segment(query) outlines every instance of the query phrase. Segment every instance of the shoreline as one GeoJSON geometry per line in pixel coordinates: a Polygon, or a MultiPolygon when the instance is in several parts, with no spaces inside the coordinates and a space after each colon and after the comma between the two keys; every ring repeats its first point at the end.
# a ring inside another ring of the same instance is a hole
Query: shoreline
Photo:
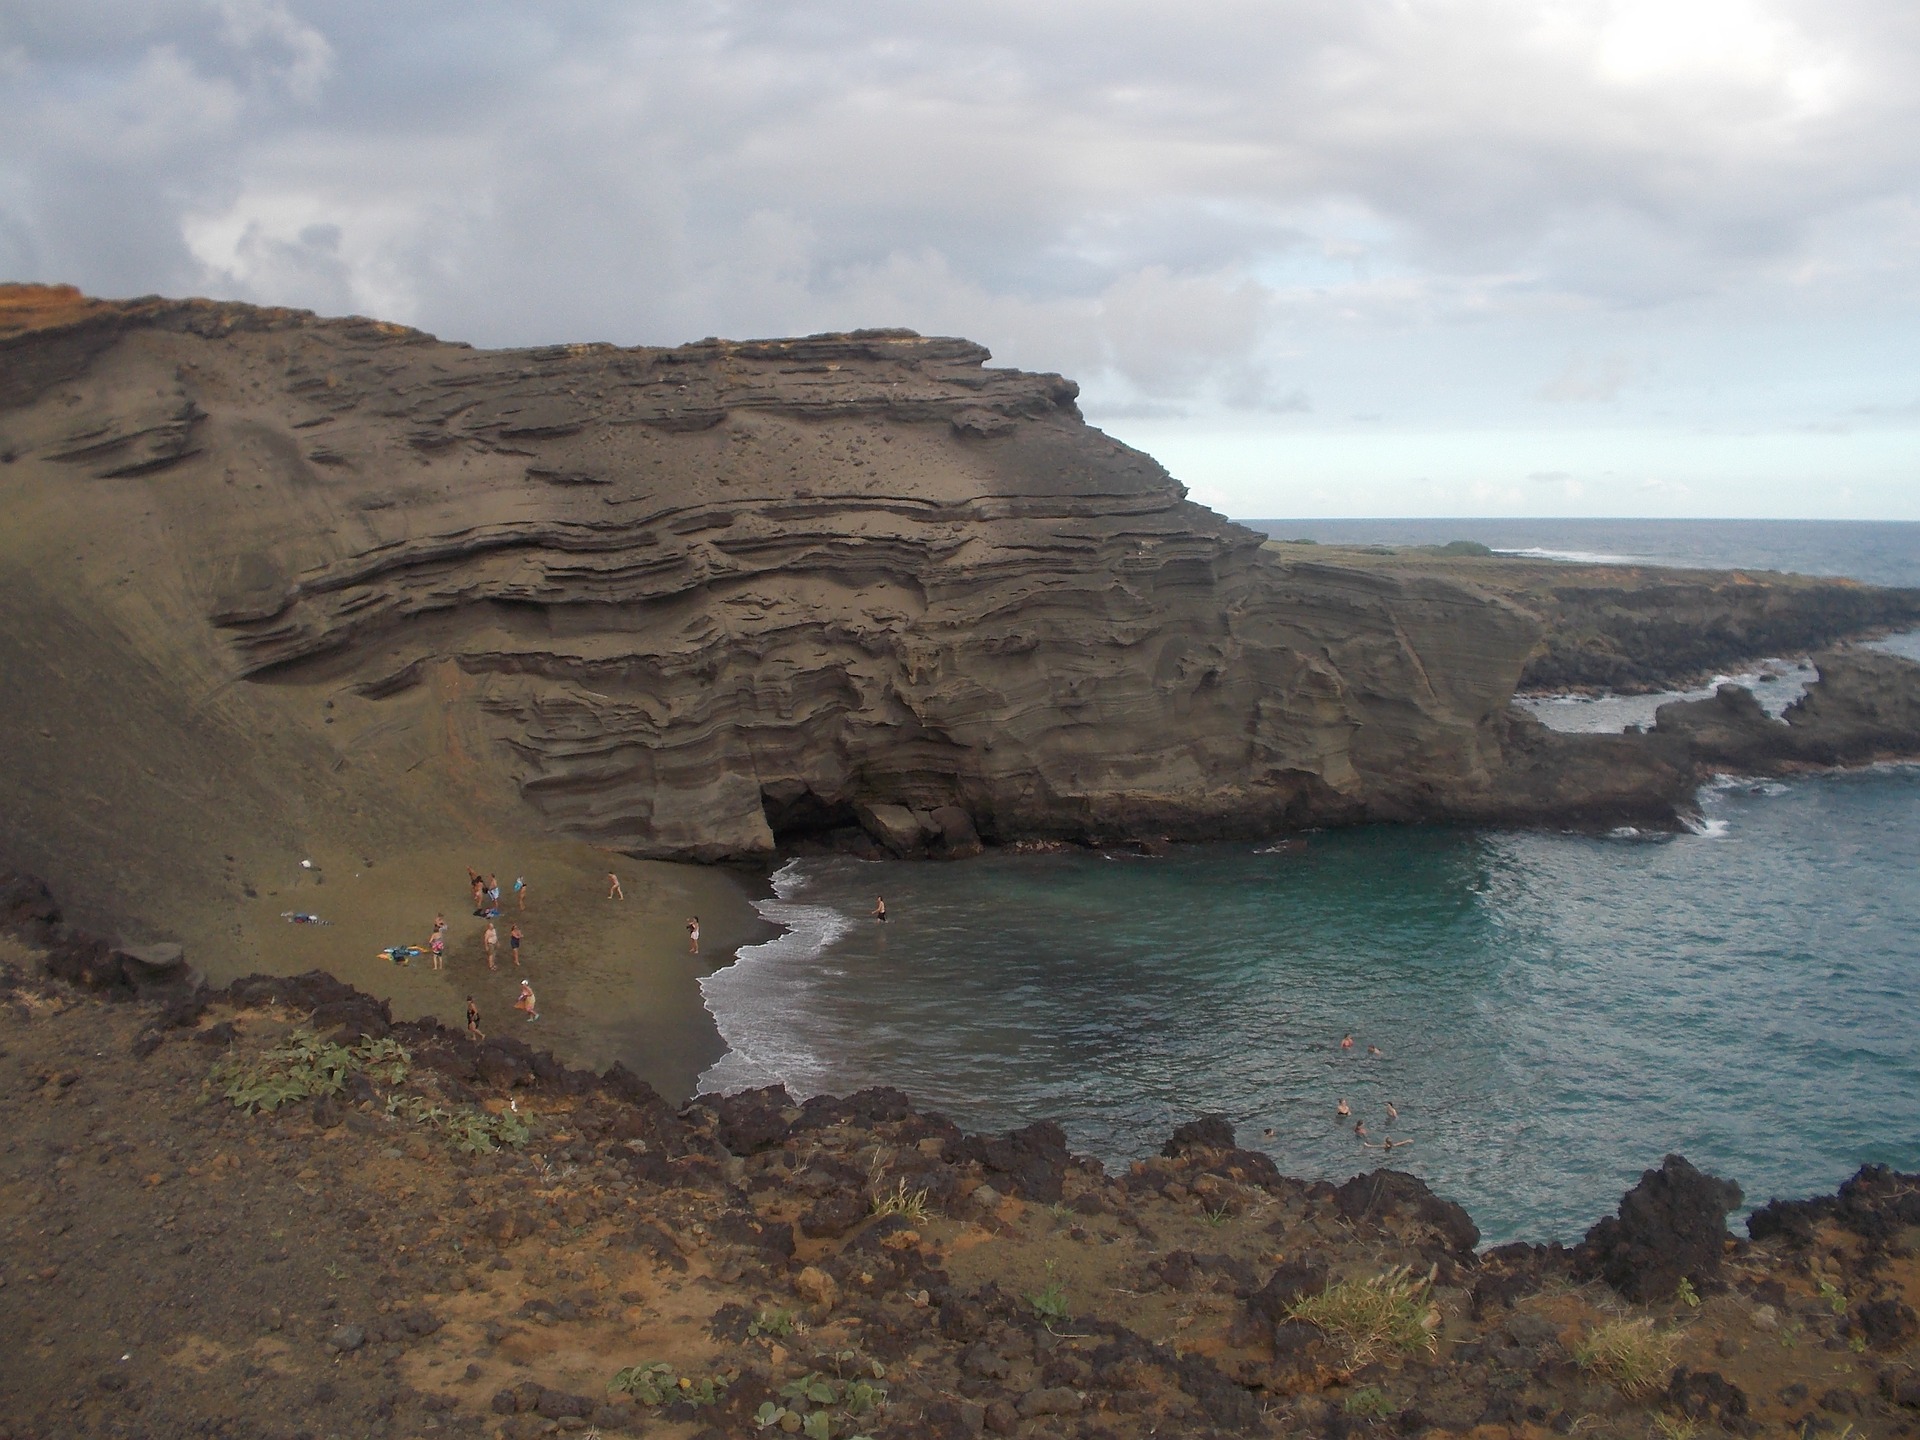
{"type": "Polygon", "coordinates": [[[15,950],[0,962],[0,1066],[22,1109],[0,1173],[0,1212],[16,1222],[0,1273],[0,1364],[10,1437],[112,1432],[131,1418],[142,1436],[280,1432],[290,1421],[322,1431],[531,1439],[561,1429],[675,1437],[755,1434],[783,1409],[818,1407],[832,1435],[917,1438],[1351,1434],[1643,1440],[1649,1431],[1909,1435],[1918,1423],[1920,1177],[1864,1167],[1833,1196],[1764,1205],[1741,1238],[1725,1228],[1740,1189],[1669,1155],[1574,1245],[1482,1245],[1471,1215],[1411,1176],[1384,1168],[1339,1185],[1287,1178],[1214,1115],[1177,1126],[1158,1154],[1114,1172],[1069,1152],[1055,1126],[972,1136],[887,1089],[801,1105],[774,1091],[673,1108],[617,1067],[599,1078],[524,1047],[386,1019],[378,1002],[317,975],[117,1006],[23,974],[15,950]],[[378,1033],[387,1061],[351,1061],[344,1086],[253,1115],[222,1097],[219,1077],[262,1065],[302,1022],[347,1041],[378,1033]],[[512,1114],[527,1133],[473,1154],[435,1127],[512,1114]],[[1346,1317],[1361,1295],[1392,1307],[1386,1330],[1346,1317]],[[1612,1343],[1633,1346],[1630,1367],[1607,1358],[1612,1343]]]}

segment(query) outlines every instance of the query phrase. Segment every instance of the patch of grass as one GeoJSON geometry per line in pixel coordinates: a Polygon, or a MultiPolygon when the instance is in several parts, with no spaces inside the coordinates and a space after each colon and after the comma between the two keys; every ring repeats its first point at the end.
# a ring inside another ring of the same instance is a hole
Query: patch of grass
{"type": "Polygon", "coordinates": [[[1677,1336],[1671,1331],[1659,1331],[1649,1318],[1615,1320],[1595,1327],[1575,1349],[1573,1359],[1582,1368],[1612,1383],[1622,1393],[1631,1397],[1647,1394],[1663,1384],[1672,1370],[1677,1336]]]}
{"type": "Polygon", "coordinates": [[[250,1112],[271,1111],[300,1100],[340,1095],[352,1074],[361,1073],[396,1084],[408,1074],[411,1060],[405,1049],[392,1039],[368,1040],[349,1048],[323,1039],[312,1031],[302,1028],[293,1030],[281,1043],[254,1057],[229,1054],[214,1063],[207,1082],[233,1104],[250,1112]]]}
{"type": "Polygon", "coordinates": [[[1343,1410],[1349,1415],[1369,1419],[1384,1419],[1395,1413],[1395,1408],[1389,1397],[1378,1386],[1363,1386],[1350,1393],[1343,1402],[1343,1410]]]}
{"type": "Polygon", "coordinates": [[[1203,1212],[1204,1219],[1212,1228],[1219,1228],[1228,1223],[1233,1217],[1232,1213],[1227,1206],[1223,1204],[1216,1209],[1208,1209],[1203,1212]]]}
{"type": "Polygon", "coordinates": [[[898,1215],[917,1223],[925,1223],[928,1218],[928,1192],[924,1189],[913,1191],[908,1190],[906,1179],[902,1178],[898,1181],[894,1190],[877,1195],[872,1204],[872,1213],[877,1217],[898,1215]]]}
{"type": "Polygon", "coordinates": [[[1357,1364],[1384,1352],[1433,1351],[1439,1316],[1431,1301],[1431,1276],[1415,1276],[1410,1268],[1402,1267],[1374,1277],[1347,1279],[1317,1295],[1305,1297],[1291,1306],[1289,1317],[1313,1325],[1347,1346],[1357,1364]]]}
{"type": "Polygon", "coordinates": [[[1654,1430],[1661,1440],[1696,1440],[1700,1433],[1700,1427],[1698,1423],[1686,1417],[1658,1414],[1653,1419],[1654,1430]]]}
{"type": "Polygon", "coordinates": [[[1050,1332],[1059,1324],[1068,1322],[1071,1317],[1070,1307],[1064,1288],[1054,1276],[1054,1262],[1050,1260],[1046,1263],[1047,1283],[1041,1290],[1026,1297],[1033,1310],[1050,1332]]]}

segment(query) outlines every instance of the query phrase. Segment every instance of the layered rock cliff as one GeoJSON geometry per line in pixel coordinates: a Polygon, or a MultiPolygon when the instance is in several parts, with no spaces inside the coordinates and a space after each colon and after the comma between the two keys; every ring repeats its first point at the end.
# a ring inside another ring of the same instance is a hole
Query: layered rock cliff
{"type": "Polygon", "coordinates": [[[1510,695],[1544,631],[1538,614],[1469,580],[1262,550],[1262,537],[1191,503],[1159,464],[1082,423],[1071,381],[986,367],[982,347],[895,330],[662,349],[583,345],[488,353],[376,322],[206,302],[96,302],[59,289],[13,287],[0,300],[0,467],[11,525],[0,558],[6,673],[0,737],[36,759],[3,782],[18,858],[67,881],[88,850],[160,863],[190,809],[227,851],[320,813],[372,830],[525,802],[553,829],[636,854],[712,859],[766,854],[782,839],[899,805],[945,839],[931,812],[955,808],[985,838],[1221,837],[1361,819],[1659,819],[1687,791],[1686,758],[1621,737],[1557,737],[1509,711],[1510,695]]]}

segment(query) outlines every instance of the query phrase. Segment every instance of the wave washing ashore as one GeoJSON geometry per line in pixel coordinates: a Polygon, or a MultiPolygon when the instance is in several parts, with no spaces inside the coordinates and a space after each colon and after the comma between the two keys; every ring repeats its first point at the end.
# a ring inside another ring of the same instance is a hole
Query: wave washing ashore
{"type": "MultiPolygon", "coordinates": [[[[1378,829],[1312,835],[1301,847],[1197,846],[1160,859],[1091,854],[1000,856],[949,866],[810,859],[787,865],[761,911],[786,931],[702,983],[729,1053],[701,1078],[704,1090],[782,1082],[801,1094],[891,1083],[974,1129],[1059,1118],[1074,1144],[1113,1162],[1137,1157],[1142,1140],[1199,1111],[1223,1110],[1287,1172],[1341,1178],[1382,1164],[1385,1138],[1413,1141],[1390,1160],[1468,1206],[1490,1240],[1570,1238],[1658,1152],[1675,1150],[1745,1185],[1750,1202],[1830,1188],[1866,1160],[1912,1169],[1920,1152],[1920,1004],[1910,927],[1920,908],[1920,766],[1885,766],[1782,783],[1723,782],[1703,794],[1700,833],[1669,837],[1378,829]],[[888,923],[866,919],[876,893],[887,896],[888,923]]],[[[1564,729],[1643,724],[1662,695],[1534,707],[1564,729]]],[[[1920,527],[1891,526],[1876,555],[1913,553],[1878,578],[1892,584],[1920,580],[1920,527]]],[[[1777,714],[1808,676],[1788,664],[1754,691],[1777,714]]],[[[1809,568],[1806,555],[1780,550],[1778,568],[1809,568]]]]}

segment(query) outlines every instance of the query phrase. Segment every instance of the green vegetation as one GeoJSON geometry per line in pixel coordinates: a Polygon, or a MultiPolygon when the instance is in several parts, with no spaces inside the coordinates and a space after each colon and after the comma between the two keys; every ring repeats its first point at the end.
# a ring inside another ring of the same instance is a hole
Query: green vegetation
{"type": "Polygon", "coordinates": [[[1354,1363],[1361,1364],[1384,1351],[1433,1351],[1439,1316],[1430,1299],[1432,1276],[1417,1277],[1405,1266],[1375,1277],[1350,1279],[1331,1286],[1321,1294],[1302,1298],[1289,1311],[1290,1317],[1313,1325],[1348,1347],[1354,1363]]]}
{"type": "Polygon", "coordinates": [[[1343,1402],[1343,1409],[1347,1414],[1366,1419],[1384,1419],[1395,1413],[1395,1408],[1387,1395],[1378,1386],[1363,1386],[1352,1392],[1343,1402]]]}
{"type": "Polygon", "coordinates": [[[1697,1309],[1703,1302],[1689,1279],[1683,1276],[1679,1281],[1676,1289],[1674,1298],[1680,1303],[1690,1309],[1697,1309]]]}
{"type": "Polygon", "coordinates": [[[757,1317],[748,1327],[749,1336],[783,1339],[791,1335],[799,1325],[795,1311],[768,1306],[762,1309],[757,1317]]]}
{"type": "Polygon", "coordinates": [[[351,1048],[326,1041],[305,1028],[293,1030],[280,1044],[251,1059],[231,1054],[214,1063],[208,1081],[231,1103],[250,1112],[271,1111],[298,1100],[340,1095],[351,1075],[363,1072],[397,1077],[387,1083],[395,1083],[406,1075],[409,1059],[405,1050],[392,1040],[368,1041],[351,1048]]]}
{"type": "Polygon", "coordinates": [[[637,1403],[648,1406],[660,1406],[671,1402],[686,1401],[696,1406],[713,1405],[721,1399],[729,1383],[728,1377],[719,1374],[697,1377],[680,1375],[668,1364],[656,1363],[626,1367],[617,1372],[607,1387],[609,1393],[626,1393],[632,1395],[637,1403]]]}
{"type": "Polygon", "coordinates": [[[1835,1315],[1845,1315],[1848,1305],[1848,1299],[1845,1293],[1826,1279],[1820,1279],[1817,1284],[1818,1293],[1821,1299],[1835,1315]]]}
{"type": "Polygon", "coordinates": [[[1700,1425],[1687,1417],[1658,1414],[1653,1419],[1654,1429],[1661,1440],[1696,1440],[1700,1433],[1700,1425]]]}
{"type": "Polygon", "coordinates": [[[908,1191],[906,1179],[898,1180],[895,1190],[877,1195],[872,1204],[872,1213],[878,1217],[898,1215],[917,1223],[925,1223],[928,1218],[928,1194],[927,1190],[908,1191]]]}
{"type": "MultiPolygon", "coordinates": [[[[388,1088],[404,1084],[412,1074],[410,1053],[393,1038],[369,1039],[347,1048],[301,1027],[273,1047],[251,1058],[232,1054],[214,1063],[207,1084],[236,1106],[252,1113],[277,1110],[290,1102],[341,1095],[355,1074],[388,1088]]],[[[439,1132],[456,1148],[470,1154],[488,1153],[503,1145],[522,1146],[532,1133],[526,1121],[511,1111],[495,1115],[471,1106],[442,1107],[426,1095],[393,1092],[387,1096],[387,1112],[439,1132]]]]}
{"type": "MultiPolygon", "coordinates": [[[[785,1432],[801,1434],[807,1440],[833,1440],[837,1415],[850,1420],[872,1413],[887,1402],[886,1388],[862,1378],[847,1380],[815,1371],[786,1382],[777,1391],[784,1402],[764,1401],[753,1417],[755,1425],[763,1430],[777,1426],[785,1432]]],[[[849,1351],[837,1358],[854,1358],[849,1351]]]]}
{"type": "Polygon", "coordinates": [[[1663,1385],[1674,1366],[1675,1332],[1657,1330],[1651,1319],[1641,1318],[1612,1321],[1594,1328],[1574,1350],[1574,1361],[1582,1368],[1612,1383],[1622,1393],[1630,1397],[1644,1395],[1663,1385]]]}
{"type": "Polygon", "coordinates": [[[1026,1297],[1036,1314],[1050,1332],[1054,1332],[1055,1326],[1070,1320],[1070,1306],[1063,1287],[1053,1274],[1054,1262],[1050,1260],[1046,1263],[1047,1283],[1041,1290],[1026,1297]]]}

